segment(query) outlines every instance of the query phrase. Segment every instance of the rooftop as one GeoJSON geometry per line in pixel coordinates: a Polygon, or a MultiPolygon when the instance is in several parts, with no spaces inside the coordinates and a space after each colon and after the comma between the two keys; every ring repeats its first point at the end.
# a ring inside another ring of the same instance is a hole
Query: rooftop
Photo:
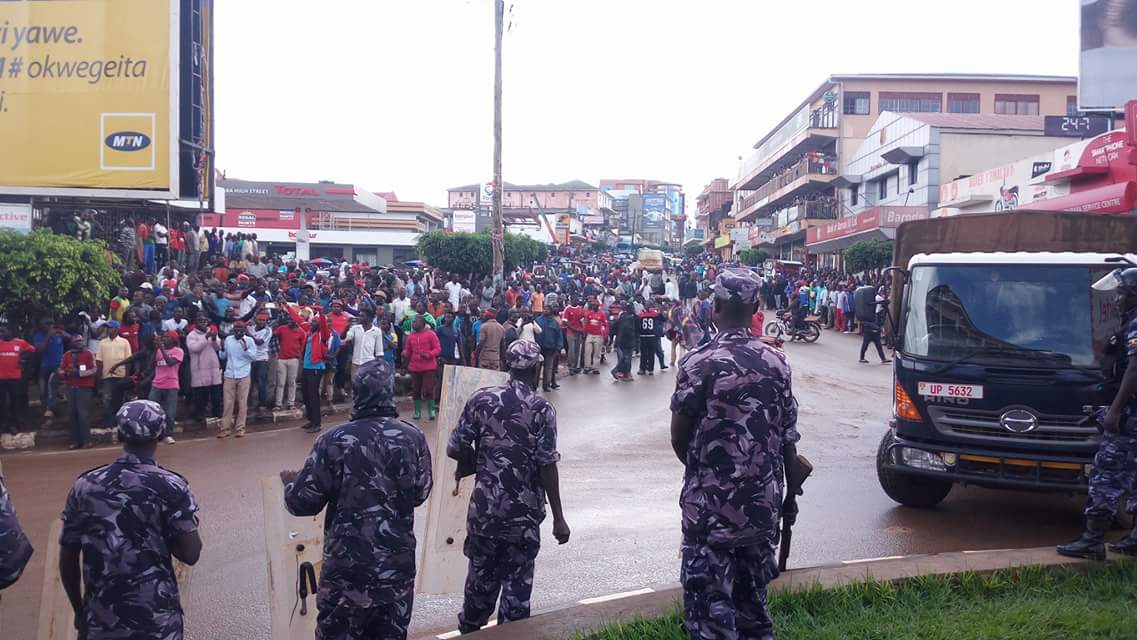
{"type": "Polygon", "coordinates": [[[945,113],[903,113],[902,116],[940,128],[1025,131],[1043,131],[1045,127],[1045,117],[1040,115],[967,114],[945,113]]]}
{"type": "MultiPolygon", "coordinates": [[[[505,191],[591,191],[599,189],[581,180],[571,180],[564,183],[556,183],[525,185],[520,185],[508,182],[503,183],[505,191]]],[[[450,188],[449,187],[448,192],[462,191],[478,191],[484,186],[480,184],[474,184],[450,188]]]]}

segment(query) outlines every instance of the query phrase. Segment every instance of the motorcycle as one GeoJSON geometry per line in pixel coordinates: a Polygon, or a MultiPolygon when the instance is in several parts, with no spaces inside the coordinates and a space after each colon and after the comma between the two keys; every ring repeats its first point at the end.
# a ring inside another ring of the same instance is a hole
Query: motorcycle
{"type": "Polygon", "coordinates": [[[799,340],[809,343],[817,342],[821,335],[821,326],[819,322],[812,320],[805,320],[801,329],[794,329],[792,319],[783,316],[779,316],[765,326],[765,334],[783,341],[783,336],[788,336],[791,342],[799,340]]]}

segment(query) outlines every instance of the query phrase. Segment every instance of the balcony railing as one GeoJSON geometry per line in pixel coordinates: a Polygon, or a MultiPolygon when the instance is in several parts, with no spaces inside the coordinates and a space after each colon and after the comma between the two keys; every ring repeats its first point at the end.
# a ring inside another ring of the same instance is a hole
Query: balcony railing
{"type": "Polygon", "coordinates": [[[809,110],[805,107],[746,158],[740,167],[739,178],[745,177],[759,167],[769,164],[776,154],[785,153],[781,149],[786,142],[802,131],[809,129],[834,129],[839,127],[839,113],[835,104],[809,110]]]}
{"type": "Polygon", "coordinates": [[[745,210],[756,203],[807,175],[836,175],[838,163],[836,157],[810,153],[803,156],[802,160],[786,168],[741,201],[741,209],[745,210]]]}

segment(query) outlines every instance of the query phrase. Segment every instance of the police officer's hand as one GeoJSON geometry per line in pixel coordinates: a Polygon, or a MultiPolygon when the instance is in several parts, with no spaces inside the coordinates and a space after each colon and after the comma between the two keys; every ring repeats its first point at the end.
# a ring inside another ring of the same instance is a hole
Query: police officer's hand
{"type": "Polygon", "coordinates": [[[554,520],[553,533],[554,537],[558,542],[558,544],[564,544],[568,542],[570,537],[570,528],[564,520],[554,520]]]}
{"type": "Polygon", "coordinates": [[[299,471],[293,470],[282,470],[280,473],[280,478],[283,485],[287,485],[293,482],[297,477],[299,475],[299,471]]]}
{"type": "Polygon", "coordinates": [[[1121,417],[1120,413],[1110,409],[1106,414],[1103,420],[1102,425],[1105,432],[1116,434],[1120,432],[1120,421],[1121,417]]]}

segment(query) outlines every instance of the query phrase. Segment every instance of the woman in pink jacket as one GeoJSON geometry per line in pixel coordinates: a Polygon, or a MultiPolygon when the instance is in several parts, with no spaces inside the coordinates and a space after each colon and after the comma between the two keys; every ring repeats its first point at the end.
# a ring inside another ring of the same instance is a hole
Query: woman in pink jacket
{"type": "Polygon", "coordinates": [[[412,393],[415,409],[415,419],[421,419],[421,403],[424,399],[428,402],[429,419],[433,420],[437,416],[434,401],[434,380],[441,348],[437,335],[432,331],[426,329],[426,320],[421,314],[413,319],[413,330],[407,337],[403,355],[412,378],[412,393]]]}
{"type": "Polygon", "coordinates": [[[222,405],[222,372],[218,355],[223,345],[215,325],[210,325],[207,317],[202,313],[195,319],[195,327],[186,335],[186,342],[190,357],[190,369],[193,400],[193,415],[195,419],[205,419],[205,405],[207,398],[211,405],[210,417],[220,417],[222,405]]]}

